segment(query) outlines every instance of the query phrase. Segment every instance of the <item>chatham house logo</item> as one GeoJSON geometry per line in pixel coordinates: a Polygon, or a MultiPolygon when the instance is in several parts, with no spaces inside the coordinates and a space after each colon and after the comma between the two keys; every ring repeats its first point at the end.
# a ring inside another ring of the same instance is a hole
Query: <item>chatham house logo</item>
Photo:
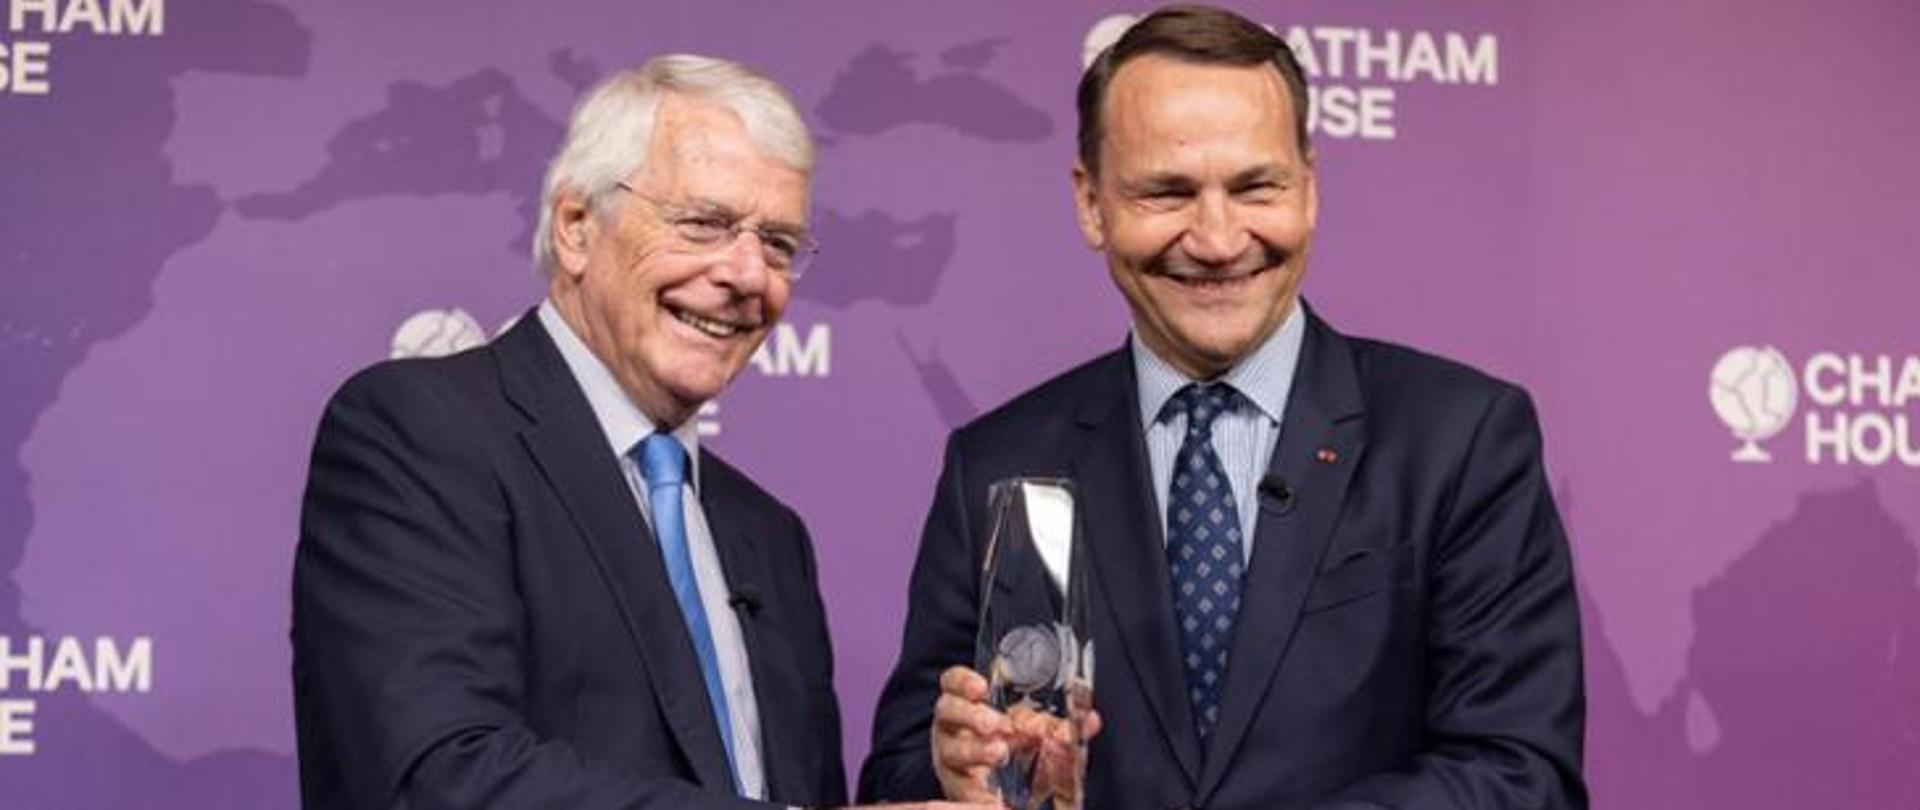
{"type": "MultiPolygon", "coordinates": [[[[434,358],[448,356],[486,344],[491,339],[478,319],[462,307],[427,308],[410,315],[392,332],[389,351],[389,359],[434,358]]],[[[832,329],[828,323],[811,323],[804,331],[789,322],[778,322],[749,359],[749,367],[763,376],[779,378],[827,378],[832,373],[832,329]]],[[[696,426],[701,436],[715,436],[721,433],[718,399],[702,404],[696,426]]],[[[516,314],[502,323],[493,333],[494,337],[504,334],[516,324],[520,316],[516,314]]]]}
{"type": "Polygon", "coordinates": [[[1773,438],[1791,423],[1798,401],[1798,379],[1784,354],[1772,346],[1741,346],[1726,352],[1712,369],[1709,394],[1712,408],[1740,444],[1732,451],[1731,459],[1749,463],[1770,462],[1773,456],[1758,443],[1773,438]]]}
{"type": "Polygon", "coordinates": [[[1920,354],[1887,350],[1853,351],[1822,349],[1809,352],[1797,366],[1773,345],[1735,347],[1720,357],[1710,372],[1709,399],[1713,410],[1734,438],[1733,462],[1770,463],[1779,450],[1810,465],[1890,466],[1920,469],[1920,354]],[[1775,439],[1773,452],[1761,445],[1775,439]]]}

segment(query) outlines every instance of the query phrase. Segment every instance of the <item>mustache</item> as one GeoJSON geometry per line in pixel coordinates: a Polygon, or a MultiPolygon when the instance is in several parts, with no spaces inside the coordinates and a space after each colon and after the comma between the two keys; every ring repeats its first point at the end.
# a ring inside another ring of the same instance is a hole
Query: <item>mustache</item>
{"type": "Polygon", "coordinates": [[[1225,261],[1200,261],[1180,251],[1177,245],[1170,245],[1147,262],[1142,269],[1147,274],[1179,279],[1191,279],[1224,280],[1248,276],[1282,264],[1291,258],[1292,253],[1255,239],[1243,252],[1225,261]]]}

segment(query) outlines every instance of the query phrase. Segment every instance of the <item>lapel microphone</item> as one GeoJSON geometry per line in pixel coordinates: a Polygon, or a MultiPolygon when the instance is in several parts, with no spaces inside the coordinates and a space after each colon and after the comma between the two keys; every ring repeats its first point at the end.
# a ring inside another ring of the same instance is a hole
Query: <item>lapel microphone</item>
{"type": "Polygon", "coordinates": [[[738,613],[746,617],[752,617],[759,612],[761,605],[761,599],[757,586],[751,583],[741,583],[732,589],[728,599],[728,605],[738,613]]]}
{"type": "Polygon", "coordinates": [[[1279,514],[1285,514],[1291,510],[1295,501],[1295,494],[1293,489],[1287,481],[1277,473],[1270,473],[1261,480],[1258,488],[1260,495],[1265,499],[1270,501],[1279,514]]]}

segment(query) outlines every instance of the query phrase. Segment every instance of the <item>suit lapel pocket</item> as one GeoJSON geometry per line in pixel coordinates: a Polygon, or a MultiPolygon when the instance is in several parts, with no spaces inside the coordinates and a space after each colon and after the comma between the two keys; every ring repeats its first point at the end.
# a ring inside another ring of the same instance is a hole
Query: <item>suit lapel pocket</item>
{"type": "Polygon", "coordinates": [[[1339,562],[1319,572],[1308,595],[1302,614],[1310,614],[1338,607],[1412,581],[1414,546],[1404,544],[1390,547],[1358,549],[1348,553],[1339,562]]]}

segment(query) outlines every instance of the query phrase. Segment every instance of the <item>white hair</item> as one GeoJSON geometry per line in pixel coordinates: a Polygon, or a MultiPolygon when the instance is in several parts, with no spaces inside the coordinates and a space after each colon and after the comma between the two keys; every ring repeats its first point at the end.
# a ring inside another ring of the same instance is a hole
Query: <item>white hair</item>
{"type": "Polygon", "coordinates": [[[551,276],[555,260],[551,218],[554,199],[568,190],[591,200],[600,199],[643,168],[650,149],[660,100],[669,93],[716,103],[736,115],[754,144],[765,153],[806,174],[814,165],[814,142],[792,99],[777,83],[753,69],[731,61],[689,54],[672,54],[654,58],[639,67],[616,73],[588,92],[573,110],[563,145],[546,170],[533,244],[533,262],[540,271],[551,276]]]}

